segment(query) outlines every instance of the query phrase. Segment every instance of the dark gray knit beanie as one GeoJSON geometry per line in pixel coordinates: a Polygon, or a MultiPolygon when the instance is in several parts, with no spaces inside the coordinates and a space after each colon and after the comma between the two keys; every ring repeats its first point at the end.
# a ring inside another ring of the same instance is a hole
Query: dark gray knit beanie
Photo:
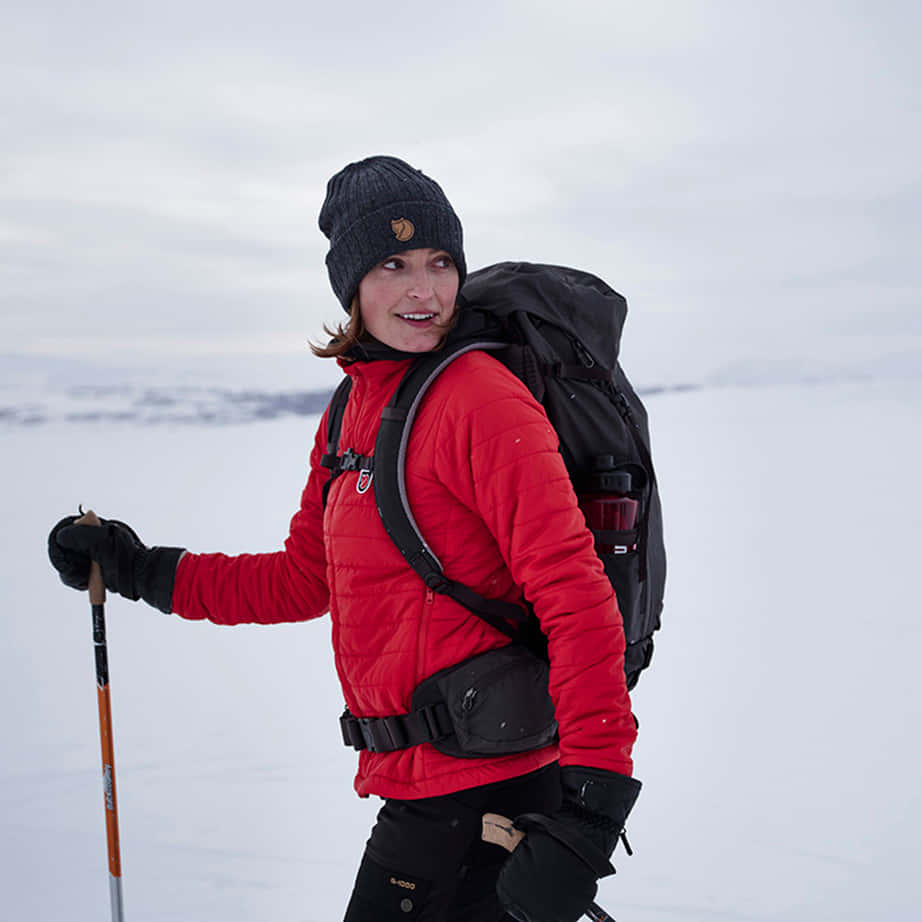
{"type": "Polygon", "coordinates": [[[325,200],[319,216],[319,227],[331,242],[326,262],[333,290],[347,312],[363,276],[385,257],[410,249],[427,248],[444,250],[454,259],[462,285],[466,274],[461,223],[441,188],[436,182],[402,160],[388,156],[375,156],[348,165],[329,180],[325,200]]]}

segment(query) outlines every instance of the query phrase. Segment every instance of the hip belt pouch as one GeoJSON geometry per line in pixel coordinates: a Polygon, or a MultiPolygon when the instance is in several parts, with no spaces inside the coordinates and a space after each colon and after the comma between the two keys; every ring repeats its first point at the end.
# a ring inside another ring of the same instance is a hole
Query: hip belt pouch
{"type": "Polygon", "coordinates": [[[441,671],[424,680],[414,691],[410,707],[415,710],[443,701],[448,708],[455,734],[432,742],[434,747],[445,754],[461,758],[500,756],[534,750],[550,744],[556,739],[558,728],[548,688],[549,669],[547,664],[523,645],[514,643],[505,647],[483,653],[441,671]]]}

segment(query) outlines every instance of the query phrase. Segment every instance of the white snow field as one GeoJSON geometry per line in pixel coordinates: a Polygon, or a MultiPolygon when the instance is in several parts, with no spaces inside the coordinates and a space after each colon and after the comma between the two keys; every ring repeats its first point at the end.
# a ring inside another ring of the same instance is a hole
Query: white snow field
{"type": "MultiPolygon", "coordinates": [[[[598,900],[621,922],[918,922],[922,917],[920,760],[922,624],[918,603],[922,378],[702,390],[648,397],[666,516],[670,568],[667,605],[655,660],[633,699],[641,722],[635,773],[646,785],[629,826],[635,857],[615,859],[620,873],[602,883],[598,900]]],[[[223,628],[185,621],[112,597],[107,606],[126,916],[133,922],[329,922],[340,919],[377,801],[357,799],[351,788],[355,756],[341,745],[337,722],[342,705],[331,660],[329,619],[289,626],[223,628]]],[[[0,430],[5,527],[0,535],[3,609],[0,660],[4,697],[0,758],[0,919],[79,922],[109,918],[106,853],[89,606],[85,597],[61,586],[44,555],[50,525],[80,503],[133,524],[146,542],[232,552],[279,548],[300,495],[315,419],[289,418],[225,427],[53,424],[0,430]]]]}

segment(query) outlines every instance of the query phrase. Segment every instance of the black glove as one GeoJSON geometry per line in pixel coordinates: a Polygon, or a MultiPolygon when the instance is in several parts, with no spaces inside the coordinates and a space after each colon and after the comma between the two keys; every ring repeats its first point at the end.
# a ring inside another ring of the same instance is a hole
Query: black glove
{"type": "Polygon", "coordinates": [[[500,870],[497,882],[497,893],[507,912],[521,922],[576,922],[595,898],[599,878],[615,872],[609,860],[642,785],[628,776],[598,769],[569,766],[562,769],[563,807],[553,815],[527,814],[515,818],[515,826],[528,833],[500,870]]]}
{"type": "Polygon", "coordinates": [[[106,588],[132,600],[142,599],[165,613],[170,613],[176,569],[184,548],[161,547],[147,548],[128,525],[118,521],[101,519],[99,526],[73,524],[79,516],[67,516],[55,525],[48,537],[49,558],[65,585],[80,590],[87,590],[91,560],[100,564],[106,588]]]}

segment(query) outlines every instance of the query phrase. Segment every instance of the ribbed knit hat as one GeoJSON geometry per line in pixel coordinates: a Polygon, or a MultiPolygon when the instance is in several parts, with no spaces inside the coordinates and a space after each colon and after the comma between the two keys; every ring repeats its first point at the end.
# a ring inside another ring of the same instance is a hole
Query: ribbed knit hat
{"type": "Polygon", "coordinates": [[[348,165],[329,180],[325,200],[319,216],[319,227],[331,242],[326,262],[333,291],[347,312],[363,276],[380,261],[390,255],[411,249],[428,248],[444,250],[453,258],[459,274],[459,284],[463,283],[466,274],[461,223],[441,188],[436,182],[402,160],[388,156],[375,156],[348,165]]]}

